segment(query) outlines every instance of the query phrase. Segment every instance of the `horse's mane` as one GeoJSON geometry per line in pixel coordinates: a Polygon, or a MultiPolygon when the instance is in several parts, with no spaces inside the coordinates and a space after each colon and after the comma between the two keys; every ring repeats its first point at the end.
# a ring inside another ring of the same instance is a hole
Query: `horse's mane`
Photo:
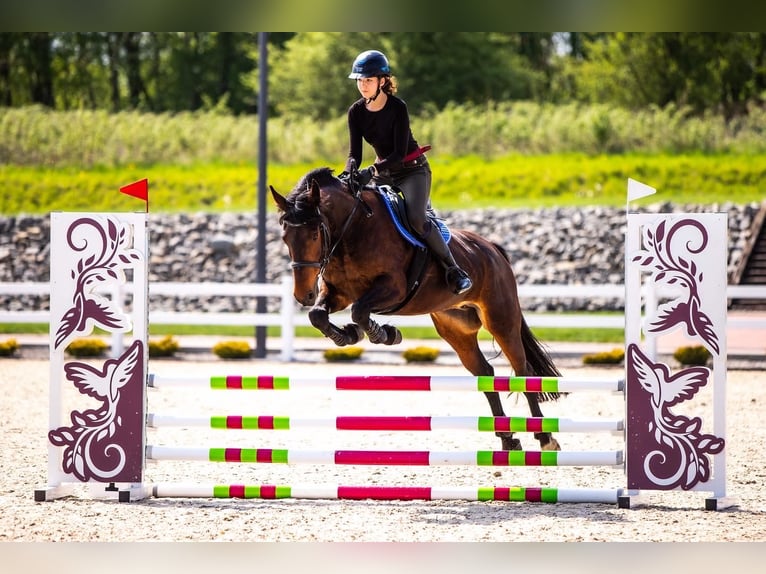
{"type": "Polygon", "coordinates": [[[301,178],[286,198],[290,208],[288,213],[283,214],[282,218],[293,224],[304,224],[309,222],[318,216],[315,206],[308,201],[308,197],[311,187],[312,181],[316,181],[321,188],[336,187],[340,185],[340,180],[333,175],[333,170],[328,167],[316,168],[309,172],[301,178]]]}

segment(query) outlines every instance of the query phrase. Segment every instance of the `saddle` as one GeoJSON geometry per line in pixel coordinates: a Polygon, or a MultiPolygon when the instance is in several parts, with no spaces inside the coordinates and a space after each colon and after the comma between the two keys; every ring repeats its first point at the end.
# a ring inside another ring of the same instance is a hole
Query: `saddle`
{"type": "MultiPolygon", "coordinates": [[[[412,228],[407,215],[405,200],[401,194],[396,192],[390,185],[379,185],[376,189],[383,199],[388,212],[398,231],[402,237],[414,246],[425,250],[428,247],[418,238],[418,234],[412,228]]],[[[427,216],[433,227],[439,231],[446,243],[449,243],[451,236],[451,232],[442,220],[438,219],[432,209],[429,207],[427,216]]]]}
{"type": "MultiPolygon", "coordinates": [[[[373,311],[379,314],[392,314],[396,312],[409,302],[420,286],[430,258],[430,251],[425,243],[420,240],[417,234],[413,229],[409,221],[404,197],[389,185],[377,185],[376,190],[380,195],[395,226],[400,235],[415,248],[415,255],[407,271],[407,293],[403,300],[393,307],[386,309],[373,311]]],[[[433,211],[429,206],[427,216],[434,229],[438,230],[447,244],[451,238],[451,232],[443,222],[437,218],[433,211]]]]}

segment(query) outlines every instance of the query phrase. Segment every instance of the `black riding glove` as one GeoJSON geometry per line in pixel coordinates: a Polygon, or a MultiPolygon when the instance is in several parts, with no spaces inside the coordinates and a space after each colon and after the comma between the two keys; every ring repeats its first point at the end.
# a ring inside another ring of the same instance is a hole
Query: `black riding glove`
{"type": "Polygon", "coordinates": [[[377,174],[377,170],[373,166],[359,170],[357,177],[357,181],[359,185],[363,187],[370,182],[373,177],[377,174]]]}

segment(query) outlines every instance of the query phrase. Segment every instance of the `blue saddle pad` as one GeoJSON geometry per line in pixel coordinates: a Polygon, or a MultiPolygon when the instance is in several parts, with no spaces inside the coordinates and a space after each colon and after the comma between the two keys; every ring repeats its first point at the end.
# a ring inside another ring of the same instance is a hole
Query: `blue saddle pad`
{"type": "MultiPolygon", "coordinates": [[[[411,244],[422,249],[426,247],[423,243],[409,231],[402,221],[397,206],[401,202],[401,198],[389,185],[379,185],[378,189],[383,199],[389,214],[397,230],[401,236],[411,244]]],[[[429,220],[435,225],[446,242],[449,243],[451,237],[451,233],[447,226],[433,215],[429,213],[429,220]]]]}

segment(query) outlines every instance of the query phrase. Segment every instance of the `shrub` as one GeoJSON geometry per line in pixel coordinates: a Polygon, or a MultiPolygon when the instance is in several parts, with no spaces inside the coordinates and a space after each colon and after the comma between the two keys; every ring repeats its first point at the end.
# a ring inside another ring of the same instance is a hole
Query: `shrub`
{"type": "Polygon", "coordinates": [[[407,363],[416,362],[431,362],[435,361],[439,354],[439,349],[425,346],[417,346],[406,350],[401,354],[407,363]]]}
{"type": "Polygon", "coordinates": [[[674,353],[673,356],[681,365],[692,366],[704,366],[708,361],[711,355],[707,348],[701,345],[694,346],[687,346],[678,348],[674,353]]]}
{"type": "Polygon", "coordinates": [[[349,361],[356,360],[360,358],[363,352],[363,348],[359,347],[355,347],[350,347],[332,348],[324,351],[324,359],[330,362],[349,361]]]}
{"type": "Polygon", "coordinates": [[[16,339],[12,338],[7,340],[0,343],[0,357],[10,357],[14,355],[18,349],[19,345],[16,339]]]}
{"type": "Polygon", "coordinates": [[[66,349],[66,352],[70,355],[76,357],[101,357],[110,346],[100,338],[93,337],[91,338],[85,338],[77,339],[71,342],[66,349]]]}
{"type": "Polygon", "coordinates": [[[251,348],[248,342],[244,341],[223,341],[213,345],[212,352],[217,356],[224,359],[238,359],[249,358],[251,354],[251,348]]]}
{"type": "Polygon", "coordinates": [[[611,351],[590,354],[583,356],[583,364],[620,364],[624,359],[624,349],[616,348],[611,351]]]}
{"type": "Polygon", "coordinates": [[[179,348],[179,343],[170,335],[168,335],[159,340],[148,340],[148,347],[149,357],[172,357],[179,348]]]}

